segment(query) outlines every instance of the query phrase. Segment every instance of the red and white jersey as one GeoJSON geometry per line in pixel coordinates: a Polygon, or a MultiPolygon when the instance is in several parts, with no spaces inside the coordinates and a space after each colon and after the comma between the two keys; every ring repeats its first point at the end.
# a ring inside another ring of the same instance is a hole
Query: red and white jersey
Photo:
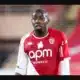
{"type": "Polygon", "coordinates": [[[20,43],[18,57],[17,66],[15,71],[23,75],[57,75],[59,71],[59,65],[60,61],[64,60],[65,58],[69,57],[68,47],[67,40],[64,34],[64,33],[54,29],[50,28],[48,28],[48,32],[46,36],[44,37],[37,37],[34,35],[34,31],[30,33],[27,35],[23,36],[20,43]]]}

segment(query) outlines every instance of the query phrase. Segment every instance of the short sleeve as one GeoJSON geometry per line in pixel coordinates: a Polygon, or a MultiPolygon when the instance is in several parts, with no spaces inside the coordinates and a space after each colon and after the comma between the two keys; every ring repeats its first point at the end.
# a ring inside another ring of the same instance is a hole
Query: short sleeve
{"type": "Polygon", "coordinates": [[[61,41],[59,49],[59,54],[60,60],[64,60],[66,58],[70,57],[69,54],[68,41],[66,35],[62,32],[61,38],[62,36],[61,41]]]}
{"type": "Polygon", "coordinates": [[[27,68],[28,58],[25,52],[24,51],[24,39],[22,38],[20,42],[18,54],[17,64],[16,67],[15,72],[20,73],[22,75],[26,75],[27,74],[26,71],[27,73],[27,68]]]}

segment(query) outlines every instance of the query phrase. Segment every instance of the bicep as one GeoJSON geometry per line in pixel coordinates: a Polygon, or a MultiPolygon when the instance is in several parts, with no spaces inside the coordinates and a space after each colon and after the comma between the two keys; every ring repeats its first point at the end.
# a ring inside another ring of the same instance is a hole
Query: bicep
{"type": "Polygon", "coordinates": [[[59,65],[60,75],[69,75],[70,73],[70,58],[68,46],[68,42],[66,37],[63,33],[63,37],[59,50],[59,63],[60,61],[59,65]]]}
{"type": "Polygon", "coordinates": [[[28,57],[24,51],[24,46],[22,42],[20,42],[18,54],[16,67],[15,72],[16,73],[20,73],[22,75],[26,75],[27,68],[28,58],[28,57]]]}
{"type": "Polygon", "coordinates": [[[63,75],[70,75],[70,58],[68,49],[68,45],[66,44],[65,44],[62,46],[61,46],[60,50],[61,48],[59,55],[60,53],[59,60],[59,69],[60,73],[58,74],[63,75]]]}
{"type": "Polygon", "coordinates": [[[65,43],[61,45],[60,44],[59,53],[59,57],[61,61],[68,57],[70,57],[69,52],[69,50],[67,41],[66,39],[66,43],[65,43]]]}
{"type": "Polygon", "coordinates": [[[68,42],[67,38],[63,33],[62,38],[59,48],[59,54],[60,60],[62,60],[71,56],[69,54],[68,42]]]}
{"type": "Polygon", "coordinates": [[[64,60],[60,61],[59,68],[59,75],[70,75],[70,58],[65,58],[64,60]]]}

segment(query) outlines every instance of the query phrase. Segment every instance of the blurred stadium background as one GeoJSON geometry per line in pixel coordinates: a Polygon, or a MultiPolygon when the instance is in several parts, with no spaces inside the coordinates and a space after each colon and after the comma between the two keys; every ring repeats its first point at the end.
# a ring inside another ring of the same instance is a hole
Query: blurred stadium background
{"type": "Polygon", "coordinates": [[[68,39],[69,48],[71,59],[70,61],[71,75],[80,75],[80,5],[0,5],[0,75],[14,75],[14,73],[16,65],[17,60],[18,50],[20,39],[24,34],[29,32],[33,30],[33,28],[31,22],[31,16],[33,11],[38,8],[42,8],[46,10],[47,11],[48,11],[50,19],[51,20],[49,24],[47,24],[51,27],[58,29],[62,31],[67,35],[68,39]]]}

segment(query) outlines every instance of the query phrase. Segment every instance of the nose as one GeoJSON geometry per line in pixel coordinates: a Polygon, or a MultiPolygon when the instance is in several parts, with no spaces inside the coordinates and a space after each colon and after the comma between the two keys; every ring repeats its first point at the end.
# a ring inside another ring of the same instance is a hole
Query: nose
{"type": "Polygon", "coordinates": [[[37,19],[36,22],[37,23],[40,21],[37,19]]]}

